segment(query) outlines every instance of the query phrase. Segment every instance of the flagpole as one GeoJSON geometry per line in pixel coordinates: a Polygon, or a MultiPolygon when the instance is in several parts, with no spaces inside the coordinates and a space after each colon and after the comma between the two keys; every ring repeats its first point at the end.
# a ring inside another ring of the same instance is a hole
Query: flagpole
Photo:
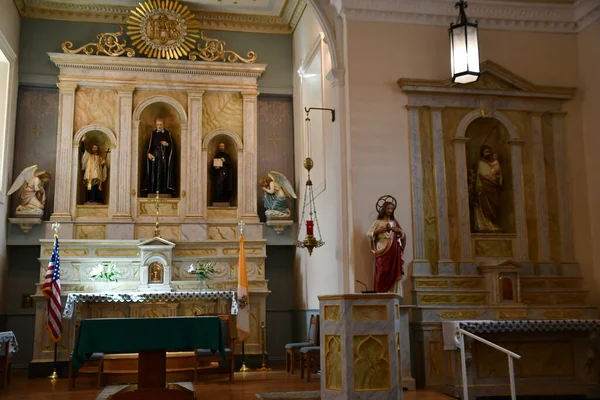
{"type": "Polygon", "coordinates": [[[55,342],[54,345],[54,349],[53,368],[53,372],[48,377],[49,379],[54,380],[58,379],[57,366],[57,342],[55,342]]]}
{"type": "Polygon", "coordinates": [[[238,224],[240,228],[239,237],[240,241],[238,269],[238,302],[240,309],[238,312],[238,317],[236,320],[236,329],[238,332],[238,338],[242,344],[242,365],[239,372],[247,372],[251,370],[245,364],[246,359],[245,352],[245,342],[249,335],[250,330],[249,323],[249,292],[247,274],[245,256],[243,237],[244,226],[245,224],[242,219],[238,224]],[[240,326],[243,319],[245,323],[242,329],[240,326]],[[240,339],[240,330],[244,333],[240,339]]]}
{"type": "MultiPolygon", "coordinates": [[[[48,376],[49,379],[54,380],[58,379],[59,377],[58,373],[57,372],[57,352],[58,342],[54,340],[53,368],[53,372],[48,376]]],[[[52,225],[52,229],[54,230],[55,248],[58,238],[58,232],[60,228],[60,223],[56,222],[52,225]]],[[[49,310],[46,311],[49,312],[49,310]]],[[[53,251],[55,250],[54,248],[53,251]]]]}

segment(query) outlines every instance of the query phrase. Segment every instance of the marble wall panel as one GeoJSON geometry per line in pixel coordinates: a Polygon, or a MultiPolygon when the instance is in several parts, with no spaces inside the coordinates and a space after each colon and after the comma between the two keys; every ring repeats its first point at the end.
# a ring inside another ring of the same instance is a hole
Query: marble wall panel
{"type": "MultiPolygon", "coordinates": [[[[267,177],[268,171],[275,170],[285,175],[295,189],[294,146],[293,103],[292,97],[271,97],[259,96],[258,103],[257,177],[267,177]]],[[[257,211],[261,221],[265,220],[262,190],[259,189],[257,199],[257,211]]],[[[290,208],[292,215],[295,215],[296,206],[292,203],[290,208]]]]}
{"type": "Polygon", "coordinates": [[[444,153],[445,157],[448,206],[449,231],[450,247],[450,255],[452,260],[460,260],[460,240],[458,206],[458,197],[456,183],[456,164],[454,146],[452,139],[456,134],[457,127],[462,119],[470,110],[466,109],[450,108],[445,108],[442,113],[442,118],[444,141],[444,153]]]}
{"type": "MultiPolygon", "coordinates": [[[[170,240],[180,240],[180,225],[171,225],[161,224],[160,227],[161,237],[170,240]]],[[[135,226],[134,239],[145,239],[149,238],[154,237],[155,228],[155,224],[150,224],[146,225],[139,224],[135,226]]]]}
{"type": "Polygon", "coordinates": [[[241,94],[237,93],[221,92],[207,92],[203,94],[202,119],[202,133],[203,137],[218,129],[228,130],[243,139],[243,103],[241,94]]]}
{"type": "Polygon", "coordinates": [[[111,89],[87,88],[81,88],[76,91],[75,98],[75,105],[74,134],[84,127],[90,125],[98,125],[106,127],[113,131],[117,136],[116,127],[116,122],[118,118],[118,114],[117,94],[115,90],[111,89]]]}
{"type": "Polygon", "coordinates": [[[106,225],[99,224],[81,225],[79,224],[75,226],[75,238],[78,239],[88,240],[93,239],[97,239],[104,240],[106,237],[106,225]]]}
{"type": "Polygon", "coordinates": [[[326,351],[325,360],[325,372],[326,376],[325,378],[326,388],[330,390],[335,390],[337,391],[342,390],[342,363],[341,346],[340,335],[325,335],[325,353],[326,351]]]}
{"type": "MultiPolygon", "coordinates": [[[[8,187],[8,189],[24,168],[37,164],[41,170],[47,171],[53,176],[46,188],[46,205],[43,219],[47,220],[52,213],[54,198],[58,112],[58,88],[22,87],[19,90],[17,102],[17,117],[12,174],[8,187]]],[[[10,216],[14,216],[14,211],[19,204],[18,191],[11,196],[10,216]]]]}
{"type": "Polygon", "coordinates": [[[188,106],[188,94],[184,91],[179,91],[157,90],[141,90],[137,89],[133,95],[133,109],[135,110],[141,103],[150,98],[156,96],[167,96],[173,98],[183,106],[183,108],[187,110],[188,106]]]}
{"type": "Polygon", "coordinates": [[[530,114],[526,112],[506,111],[504,114],[515,126],[520,138],[524,142],[522,150],[523,173],[524,187],[526,220],[527,228],[529,256],[532,261],[538,260],[538,242],[535,193],[534,176],[535,169],[534,164],[535,157],[533,143],[533,133],[530,114]]]}
{"type": "Polygon", "coordinates": [[[568,190],[565,186],[558,188],[555,159],[554,139],[553,126],[553,117],[549,114],[542,115],[542,136],[544,156],[545,172],[549,221],[549,232],[551,259],[558,264],[560,264],[561,254],[561,246],[558,197],[558,190],[568,190]]]}
{"type": "Polygon", "coordinates": [[[439,250],[436,205],[433,146],[433,134],[431,118],[431,109],[424,107],[419,109],[419,115],[421,154],[423,173],[423,195],[424,217],[425,221],[424,228],[425,250],[425,257],[430,261],[432,274],[437,274],[437,263],[439,259],[439,250]]]}

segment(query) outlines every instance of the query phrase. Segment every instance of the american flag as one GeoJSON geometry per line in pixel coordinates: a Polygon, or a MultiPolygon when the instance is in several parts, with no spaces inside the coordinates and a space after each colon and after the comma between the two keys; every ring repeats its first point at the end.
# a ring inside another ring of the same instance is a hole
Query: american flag
{"type": "Polygon", "coordinates": [[[55,237],[54,247],[45,277],[45,281],[42,287],[42,293],[48,298],[47,311],[47,326],[54,342],[59,342],[62,334],[62,322],[61,318],[62,312],[61,296],[60,273],[60,267],[59,246],[58,237],[55,237]]]}

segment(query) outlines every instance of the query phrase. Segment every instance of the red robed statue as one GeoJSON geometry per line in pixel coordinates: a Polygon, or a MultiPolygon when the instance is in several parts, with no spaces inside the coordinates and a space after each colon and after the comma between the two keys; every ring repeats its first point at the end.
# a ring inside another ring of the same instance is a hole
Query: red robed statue
{"type": "Polygon", "coordinates": [[[382,196],[378,201],[376,207],[378,214],[377,220],[373,223],[368,233],[372,251],[376,257],[375,263],[374,288],[375,292],[386,292],[397,291],[396,285],[400,280],[404,273],[403,266],[404,262],[402,258],[406,242],[406,236],[401,227],[394,217],[394,213],[397,203],[395,197],[389,196],[382,196]]]}

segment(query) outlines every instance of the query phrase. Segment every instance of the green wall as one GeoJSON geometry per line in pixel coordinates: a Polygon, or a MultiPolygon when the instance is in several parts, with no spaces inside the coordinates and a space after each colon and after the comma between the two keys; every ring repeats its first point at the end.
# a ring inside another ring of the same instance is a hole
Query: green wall
{"type": "MultiPolygon", "coordinates": [[[[61,45],[66,40],[73,41],[75,49],[89,42],[97,42],[96,35],[101,32],[118,32],[118,25],[82,22],[60,21],[24,18],[21,22],[20,53],[19,67],[21,84],[48,85],[53,85],[56,81],[58,70],[49,59],[46,53],[51,52],[62,52],[61,45]]],[[[291,94],[293,74],[292,65],[292,35],[283,35],[217,31],[205,31],[206,37],[221,39],[227,42],[226,49],[234,51],[243,56],[250,50],[256,51],[258,55],[258,63],[268,64],[267,70],[259,80],[259,89],[261,93],[280,94],[291,94]]]]}

